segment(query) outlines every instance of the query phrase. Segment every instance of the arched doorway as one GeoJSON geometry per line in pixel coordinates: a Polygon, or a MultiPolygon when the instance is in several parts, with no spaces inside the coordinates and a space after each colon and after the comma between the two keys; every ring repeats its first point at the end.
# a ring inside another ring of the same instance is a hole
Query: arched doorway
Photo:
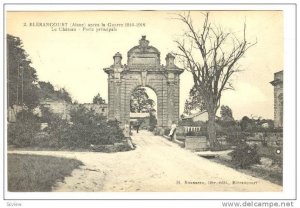
{"type": "Polygon", "coordinates": [[[160,52],[154,47],[149,45],[149,41],[146,40],[146,36],[142,36],[142,38],[139,42],[139,44],[128,51],[127,56],[127,65],[122,65],[122,56],[118,51],[113,57],[114,63],[111,67],[103,69],[108,75],[108,119],[118,119],[123,125],[130,121],[130,100],[131,94],[137,87],[149,87],[156,93],[157,99],[157,126],[162,128],[170,126],[173,121],[178,122],[179,118],[179,90],[180,80],[179,76],[184,70],[177,67],[174,63],[175,57],[170,53],[165,57],[166,65],[161,65],[160,58],[160,52]]]}
{"type": "Polygon", "coordinates": [[[156,128],[157,122],[157,96],[155,92],[155,91],[148,87],[138,87],[131,93],[130,102],[130,122],[131,126],[137,130],[141,129],[145,129],[151,131],[152,131],[156,128]]]}

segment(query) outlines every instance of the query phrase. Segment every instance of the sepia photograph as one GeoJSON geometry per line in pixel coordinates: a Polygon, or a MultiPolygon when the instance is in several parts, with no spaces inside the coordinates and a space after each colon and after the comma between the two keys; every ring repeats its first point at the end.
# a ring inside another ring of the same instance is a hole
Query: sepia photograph
{"type": "Polygon", "coordinates": [[[285,188],[284,173],[284,147],[286,140],[295,140],[284,136],[285,122],[284,103],[285,70],[294,70],[285,68],[285,33],[284,12],[280,10],[247,10],[176,9],[172,10],[40,10],[6,11],[4,40],[5,48],[5,98],[6,193],[33,193],[48,192],[60,194],[64,192],[138,193],[203,192],[282,193],[285,188]]]}

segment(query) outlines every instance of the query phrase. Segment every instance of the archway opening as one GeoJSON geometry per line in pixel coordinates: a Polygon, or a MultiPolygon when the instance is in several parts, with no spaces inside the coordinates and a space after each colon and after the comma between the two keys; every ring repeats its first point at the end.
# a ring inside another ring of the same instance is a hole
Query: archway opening
{"type": "Polygon", "coordinates": [[[155,91],[148,87],[138,87],[131,93],[130,102],[130,121],[131,127],[137,131],[137,132],[141,129],[152,131],[156,128],[157,124],[157,96],[155,92],[155,91]]]}

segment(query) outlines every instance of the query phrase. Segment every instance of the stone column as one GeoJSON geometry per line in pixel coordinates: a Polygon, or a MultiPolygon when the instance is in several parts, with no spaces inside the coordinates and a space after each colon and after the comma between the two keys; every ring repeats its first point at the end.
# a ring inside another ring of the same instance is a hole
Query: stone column
{"type": "Polygon", "coordinates": [[[175,98],[174,100],[175,92],[175,88],[174,73],[168,73],[168,97],[167,95],[168,102],[168,106],[167,104],[168,111],[167,115],[168,117],[168,121],[167,125],[170,126],[174,120],[175,108],[174,104],[175,98]]]}
{"type": "Polygon", "coordinates": [[[109,77],[108,80],[108,119],[114,119],[114,82],[112,76],[112,74],[109,74],[108,77],[109,77]]]}
{"type": "Polygon", "coordinates": [[[121,112],[122,112],[121,105],[122,107],[121,102],[122,86],[121,74],[124,70],[121,62],[122,60],[122,56],[118,51],[113,57],[114,63],[111,67],[106,70],[109,75],[109,107],[108,118],[111,119],[116,119],[120,122],[122,117],[121,112]]]}

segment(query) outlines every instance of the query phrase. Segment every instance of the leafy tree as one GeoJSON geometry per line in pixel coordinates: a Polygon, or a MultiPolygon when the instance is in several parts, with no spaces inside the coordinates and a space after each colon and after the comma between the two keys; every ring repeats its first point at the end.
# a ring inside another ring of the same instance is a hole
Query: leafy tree
{"type": "Polygon", "coordinates": [[[190,90],[189,94],[189,98],[186,100],[184,109],[184,113],[188,115],[191,115],[191,111],[201,111],[199,112],[205,111],[204,102],[201,96],[198,91],[197,91],[195,87],[194,87],[190,90]]]}
{"type": "Polygon", "coordinates": [[[53,86],[50,82],[39,81],[38,84],[39,82],[40,92],[40,98],[42,99],[49,98],[53,98],[53,97],[55,94],[55,90],[53,86]]]}
{"type": "Polygon", "coordinates": [[[100,95],[100,93],[98,93],[93,99],[93,104],[105,104],[105,102],[106,104],[105,99],[103,99],[100,95]]]}
{"type": "Polygon", "coordinates": [[[40,99],[44,99],[59,100],[63,100],[69,103],[73,102],[72,101],[72,99],[69,93],[63,88],[59,89],[60,90],[55,90],[53,86],[50,82],[39,81],[39,88],[40,86],[39,95],[40,99]]]}
{"type": "Polygon", "coordinates": [[[243,37],[240,39],[233,34],[235,33],[226,32],[222,27],[218,27],[209,22],[209,13],[204,14],[204,23],[197,27],[193,22],[193,20],[189,13],[181,15],[181,14],[178,15],[178,19],[187,27],[187,31],[185,32],[181,41],[176,41],[179,51],[176,55],[181,59],[184,69],[192,74],[194,85],[192,91],[193,92],[192,96],[191,109],[194,105],[196,108],[200,106],[206,110],[208,114],[208,134],[210,147],[213,151],[218,145],[219,147],[216,137],[216,126],[215,121],[216,117],[216,113],[220,106],[220,101],[224,90],[233,89],[231,79],[232,75],[240,71],[238,63],[241,58],[245,55],[246,51],[256,43],[249,43],[246,39],[246,24],[244,24],[243,37]]]}
{"type": "Polygon", "coordinates": [[[56,91],[58,99],[65,100],[67,102],[71,103],[72,101],[72,99],[69,93],[69,92],[66,91],[66,89],[62,88],[60,89],[57,91],[56,91]]]}
{"type": "Polygon", "coordinates": [[[23,48],[23,44],[20,38],[11,35],[7,35],[7,69],[8,73],[7,78],[8,100],[8,104],[12,109],[14,105],[26,106],[30,110],[36,107],[39,103],[37,80],[37,76],[36,71],[31,65],[31,61],[28,57],[28,55],[23,48]]]}
{"type": "Polygon", "coordinates": [[[130,108],[131,112],[137,113],[146,112],[150,112],[154,110],[155,103],[156,102],[149,98],[145,88],[138,88],[132,93],[130,103],[130,108]]]}
{"type": "Polygon", "coordinates": [[[253,124],[253,122],[249,117],[245,116],[244,116],[240,122],[241,130],[243,131],[247,131],[245,130],[251,129],[251,128],[253,124]]]}
{"type": "Polygon", "coordinates": [[[223,105],[222,104],[220,113],[221,115],[221,120],[224,121],[234,121],[234,118],[233,117],[231,108],[228,106],[223,105]]]}

